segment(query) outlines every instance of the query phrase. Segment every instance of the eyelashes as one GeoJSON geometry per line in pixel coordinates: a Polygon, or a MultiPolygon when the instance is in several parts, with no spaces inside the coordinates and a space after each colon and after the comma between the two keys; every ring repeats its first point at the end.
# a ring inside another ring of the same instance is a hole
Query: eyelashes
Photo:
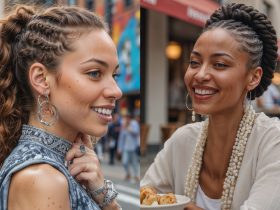
{"type": "MultiPolygon", "coordinates": [[[[89,72],[86,74],[91,78],[95,80],[97,80],[101,78],[102,77],[102,73],[101,70],[97,70],[89,72]]],[[[115,73],[111,76],[115,79],[113,80],[117,80],[118,76],[119,78],[121,74],[119,73],[115,73]]]]}
{"type": "Polygon", "coordinates": [[[94,79],[99,79],[101,76],[101,71],[99,70],[95,70],[97,71],[92,71],[87,73],[88,76],[94,79]]]}

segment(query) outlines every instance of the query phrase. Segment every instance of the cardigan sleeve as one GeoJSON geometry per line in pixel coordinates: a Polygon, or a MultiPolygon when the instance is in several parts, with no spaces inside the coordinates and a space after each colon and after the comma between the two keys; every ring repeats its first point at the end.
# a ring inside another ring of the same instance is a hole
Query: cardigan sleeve
{"type": "Polygon", "coordinates": [[[156,189],[158,193],[164,193],[173,192],[173,185],[172,162],[172,158],[171,139],[170,139],[166,141],[166,142],[163,149],[157,154],[155,159],[146,172],[143,178],[140,183],[141,187],[147,186],[151,186],[155,188],[156,189]]]}
{"type": "Polygon", "coordinates": [[[258,157],[256,169],[256,176],[251,189],[249,195],[248,199],[244,202],[240,209],[243,210],[280,210],[280,129],[272,125],[272,128],[267,130],[260,138],[263,138],[259,146],[258,151],[258,157]]]}

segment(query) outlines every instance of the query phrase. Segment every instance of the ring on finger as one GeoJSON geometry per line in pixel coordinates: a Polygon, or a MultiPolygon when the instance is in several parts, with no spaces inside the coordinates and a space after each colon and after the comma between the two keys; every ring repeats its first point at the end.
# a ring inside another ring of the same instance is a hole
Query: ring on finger
{"type": "Polygon", "coordinates": [[[84,145],[80,145],[80,151],[82,155],[85,155],[86,153],[86,149],[84,145]]]}

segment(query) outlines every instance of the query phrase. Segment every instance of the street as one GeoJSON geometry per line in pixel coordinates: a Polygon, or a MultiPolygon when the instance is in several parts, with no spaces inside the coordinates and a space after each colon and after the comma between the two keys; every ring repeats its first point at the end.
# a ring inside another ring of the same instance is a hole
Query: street
{"type": "Polygon", "coordinates": [[[125,174],[124,170],[120,161],[115,161],[115,165],[109,165],[108,162],[107,154],[104,155],[104,160],[101,161],[101,167],[102,167],[105,178],[108,179],[112,180],[115,185],[116,188],[119,193],[117,199],[123,210],[139,210],[140,206],[139,197],[139,182],[125,181],[124,180],[125,174]]]}

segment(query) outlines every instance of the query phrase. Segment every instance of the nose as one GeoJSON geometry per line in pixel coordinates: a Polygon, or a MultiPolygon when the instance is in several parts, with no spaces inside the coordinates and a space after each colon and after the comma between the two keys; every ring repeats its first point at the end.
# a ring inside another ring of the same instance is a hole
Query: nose
{"type": "Polygon", "coordinates": [[[118,85],[116,81],[112,78],[106,87],[104,91],[104,94],[106,98],[111,98],[115,100],[117,100],[121,98],[122,96],[122,92],[118,85]]]}
{"type": "Polygon", "coordinates": [[[201,64],[201,68],[199,68],[194,76],[194,79],[199,82],[203,82],[204,81],[209,80],[210,77],[209,72],[209,67],[206,63],[202,65],[201,64]]]}

